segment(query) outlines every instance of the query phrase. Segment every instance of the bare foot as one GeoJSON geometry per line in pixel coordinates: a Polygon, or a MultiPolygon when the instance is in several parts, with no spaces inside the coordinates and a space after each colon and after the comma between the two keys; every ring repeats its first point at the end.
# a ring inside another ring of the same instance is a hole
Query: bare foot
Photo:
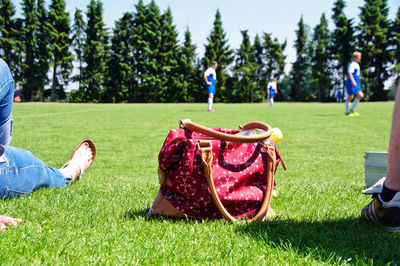
{"type": "Polygon", "coordinates": [[[93,156],[92,151],[87,142],[83,142],[79,147],[77,150],[75,150],[70,159],[60,170],[61,171],[63,175],[68,177],[72,176],[72,180],[71,183],[75,182],[85,170],[89,168],[93,162],[93,156]]]}

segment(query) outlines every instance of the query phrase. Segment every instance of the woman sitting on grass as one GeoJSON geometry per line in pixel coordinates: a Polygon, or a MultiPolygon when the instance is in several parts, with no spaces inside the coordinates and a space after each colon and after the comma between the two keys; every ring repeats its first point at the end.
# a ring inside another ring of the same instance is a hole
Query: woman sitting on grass
{"type": "MultiPolygon", "coordinates": [[[[70,158],[61,169],[56,169],[48,166],[29,152],[21,149],[8,146],[11,140],[13,124],[13,120],[11,115],[14,92],[14,82],[12,76],[8,67],[4,60],[0,59],[0,198],[5,198],[18,197],[30,193],[36,189],[44,187],[60,187],[69,185],[79,179],[83,172],[91,166],[95,158],[96,150],[94,143],[89,140],[85,140],[75,149],[70,158]]],[[[4,231],[9,224],[16,225],[22,221],[21,219],[0,215],[0,231],[4,231]]]]}

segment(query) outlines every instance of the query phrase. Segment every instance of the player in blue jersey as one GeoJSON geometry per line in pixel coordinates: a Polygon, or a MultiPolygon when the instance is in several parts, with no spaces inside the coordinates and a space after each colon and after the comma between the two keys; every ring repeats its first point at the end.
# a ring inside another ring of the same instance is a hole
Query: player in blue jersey
{"type": "Polygon", "coordinates": [[[337,88],[337,101],[338,103],[342,103],[343,99],[343,89],[341,88],[337,88]]]}
{"type": "Polygon", "coordinates": [[[345,104],[346,108],[345,112],[346,116],[356,116],[360,115],[355,111],[357,105],[364,96],[360,84],[360,67],[358,63],[361,61],[361,53],[357,51],[353,53],[353,61],[349,64],[348,68],[347,79],[345,84],[348,96],[345,104]],[[353,98],[354,98],[354,94],[357,95],[350,110],[350,104],[353,98]]]}
{"type": "Polygon", "coordinates": [[[213,112],[214,110],[212,109],[213,99],[216,92],[216,78],[217,78],[215,69],[216,70],[218,66],[218,63],[215,61],[213,61],[211,67],[208,68],[205,72],[203,76],[206,83],[208,94],[209,95],[208,100],[208,111],[213,112]]]}
{"type": "Polygon", "coordinates": [[[267,86],[267,92],[269,100],[269,104],[272,106],[274,106],[274,100],[275,94],[279,93],[278,92],[276,83],[274,78],[271,78],[271,79],[267,86]]]}

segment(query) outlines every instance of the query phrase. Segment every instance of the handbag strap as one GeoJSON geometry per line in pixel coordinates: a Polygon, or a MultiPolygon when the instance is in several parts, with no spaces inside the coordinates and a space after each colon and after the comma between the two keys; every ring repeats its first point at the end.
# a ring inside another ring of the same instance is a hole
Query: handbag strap
{"type": "Polygon", "coordinates": [[[197,124],[193,122],[190,119],[180,120],[180,125],[181,125],[188,129],[192,131],[198,132],[218,139],[232,142],[245,143],[250,143],[264,141],[269,138],[272,132],[272,128],[268,124],[261,122],[252,122],[238,128],[242,130],[246,130],[258,128],[266,131],[265,133],[253,136],[245,136],[228,134],[214,130],[214,129],[204,127],[204,126],[197,124]]]}
{"type": "MultiPolygon", "coordinates": [[[[201,140],[199,143],[201,155],[202,162],[204,166],[205,175],[206,177],[208,186],[210,190],[211,195],[215,204],[225,219],[229,221],[235,222],[238,220],[230,214],[223,205],[221,201],[218,196],[213,179],[212,168],[213,155],[210,141],[201,140]]],[[[261,221],[266,214],[269,208],[272,197],[273,184],[276,162],[276,157],[273,146],[268,145],[267,173],[266,174],[266,189],[262,203],[261,207],[257,213],[253,218],[249,220],[250,222],[255,221],[261,221]]]]}

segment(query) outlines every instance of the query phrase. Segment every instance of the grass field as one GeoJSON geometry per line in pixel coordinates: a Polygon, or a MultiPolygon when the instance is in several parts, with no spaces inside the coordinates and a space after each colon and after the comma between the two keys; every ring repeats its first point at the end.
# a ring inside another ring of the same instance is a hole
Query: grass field
{"type": "Polygon", "coordinates": [[[12,145],[28,150],[51,166],[60,167],[78,143],[85,138],[92,138],[99,148],[95,163],[75,185],[59,189],[43,189],[23,198],[0,201],[0,213],[24,219],[24,224],[1,234],[0,264],[238,264],[380,264],[390,262],[400,263],[400,234],[387,233],[379,227],[360,218],[360,209],[371,200],[361,193],[364,183],[364,152],[369,151],[387,151],[393,107],[393,103],[361,103],[358,107],[359,117],[344,117],[344,104],[277,103],[273,109],[266,104],[216,104],[214,113],[206,113],[206,104],[120,104],[116,105],[23,103],[14,105],[14,134],[12,145]],[[254,224],[234,224],[223,221],[193,220],[147,219],[145,216],[158,190],[157,165],[158,153],[169,130],[178,127],[178,120],[187,118],[210,127],[224,127],[233,128],[251,121],[263,121],[282,130],[285,139],[277,145],[289,170],[278,169],[276,178],[279,196],[271,204],[279,217],[272,220],[254,224]]]}

